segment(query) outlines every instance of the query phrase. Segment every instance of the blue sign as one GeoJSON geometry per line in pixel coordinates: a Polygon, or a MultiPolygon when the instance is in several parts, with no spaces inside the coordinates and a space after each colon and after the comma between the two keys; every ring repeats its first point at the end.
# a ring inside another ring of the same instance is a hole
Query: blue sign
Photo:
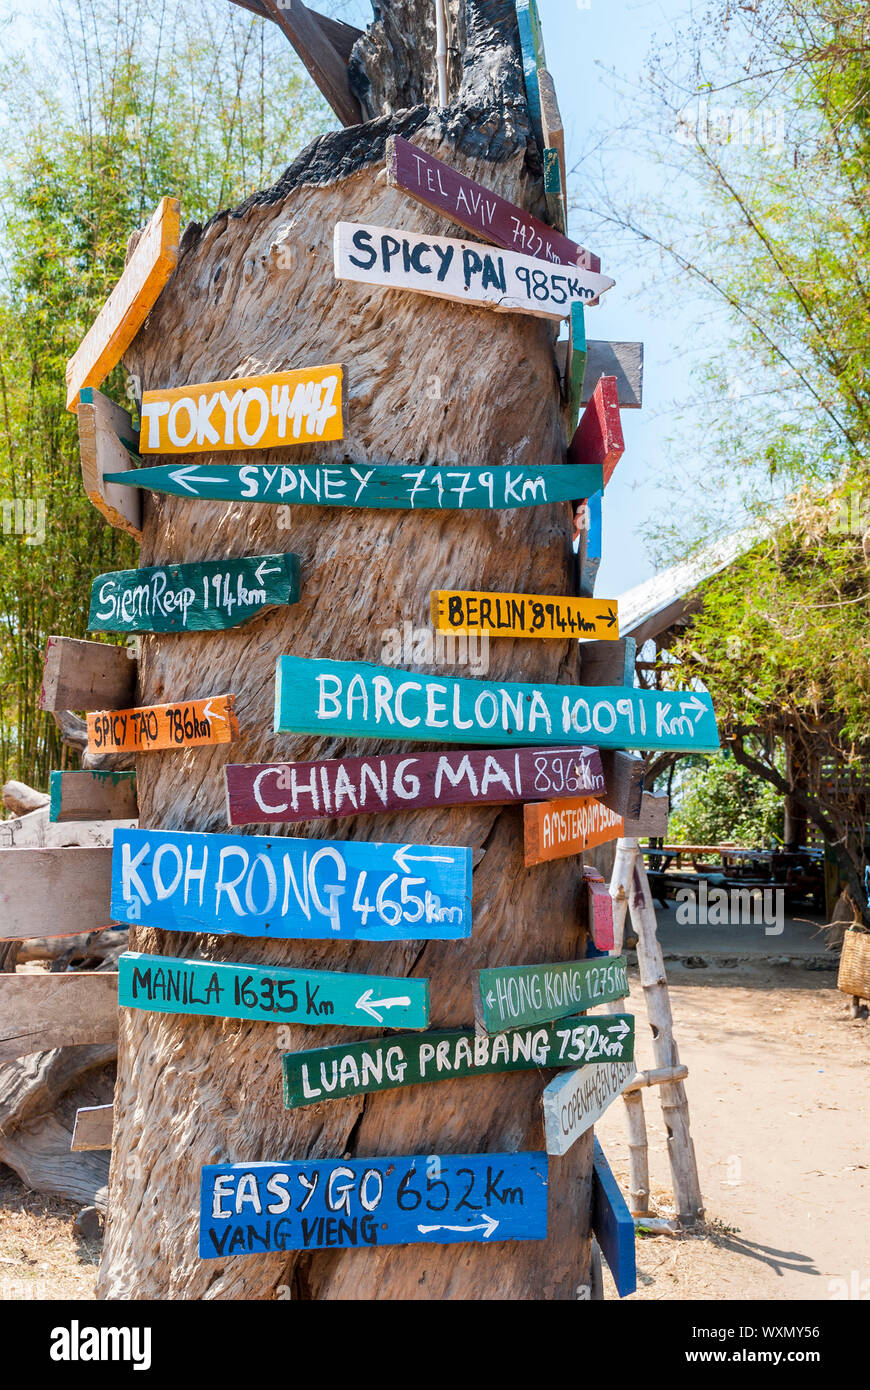
{"type": "Polygon", "coordinates": [[[199,1254],[204,1259],[275,1251],[353,1248],[421,1243],[443,1244],[545,1239],[547,1232],[547,1154],[540,1152],[512,1154],[432,1155],[213,1165],[202,1167],[199,1254]]]}
{"type": "Polygon", "coordinates": [[[633,1219],[598,1141],[594,1137],[591,1226],[610,1269],[621,1298],[636,1291],[635,1227],[633,1219]]]}
{"type": "Polygon", "coordinates": [[[333,842],[286,836],[236,836],[118,828],[113,839],[111,913],[115,921],[172,930],[297,939],[359,939],[376,941],[466,938],[471,932],[472,851],[467,848],[389,844],[350,840],[333,842]]]}

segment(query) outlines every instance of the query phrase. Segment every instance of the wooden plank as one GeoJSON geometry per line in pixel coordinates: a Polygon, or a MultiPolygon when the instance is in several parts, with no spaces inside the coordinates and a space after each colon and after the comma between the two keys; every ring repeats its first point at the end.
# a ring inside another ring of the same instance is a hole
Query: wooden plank
{"type": "Polygon", "coordinates": [[[87,771],[52,771],[50,775],[50,819],[51,823],[108,820],[137,820],[138,808],[135,771],[87,771]]]}
{"type": "Polygon", "coordinates": [[[584,850],[624,836],[624,825],[622,817],[615,814],[594,797],[580,797],[525,804],[524,813],[525,866],[529,867],[578,854],[584,850]]]}
{"type": "Polygon", "coordinates": [[[195,1015],[307,1025],[425,1028],[429,1021],[429,980],[400,978],[195,960],[127,952],[119,956],[118,1002],[123,1006],[156,1013],[195,1015]]]}
{"type": "Polygon", "coordinates": [[[67,408],[76,412],[80,390],[84,387],[99,387],[130,346],[175,268],[178,257],[180,222],[180,205],[177,198],[164,197],[141,234],[120,278],[76,352],[66,365],[67,408]]]}
{"type": "Polygon", "coordinates": [[[338,279],[427,295],[500,312],[519,312],[556,321],[569,317],[571,304],[593,300],[615,284],[615,280],[577,265],[555,268],[550,262],[503,249],[494,252],[481,243],[420,234],[366,224],[338,222],[334,231],[334,269],[338,279]]]}
{"type": "Polygon", "coordinates": [[[560,1075],[545,1088],[542,1096],[547,1154],[561,1156],[568,1152],[579,1137],[595,1124],[637,1073],[633,1060],[625,1062],[612,1061],[599,1063],[560,1075]]]}
{"type": "MultiPolygon", "coordinates": [[[[567,172],[565,148],[564,130],[553,79],[546,67],[542,65],[537,70],[540,103],[541,107],[542,135],[545,150],[554,148],[557,153],[563,194],[567,197],[567,172]]],[[[599,268],[591,265],[592,270],[599,268]]]]}
{"type": "Polygon", "coordinates": [[[347,59],[334,45],[332,31],[322,22],[322,17],[311,10],[300,0],[261,0],[263,6],[289,39],[314,82],[344,127],[360,125],[364,118],[359,103],[349,85],[347,59]]]}
{"type": "Polygon", "coordinates": [[[0,1065],[34,1053],[61,1047],[112,1042],[118,1037],[118,974],[105,972],[68,972],[58,973],[0,974],[0,1065]]]}
{"type": "Polygon", "coordinates": [[[349,840],[336,842],[284,837],[234,836],[135,829],[115,832],[111,910],[116,920],[173,930],[302,939],[389,941],[466,938],[471,934],[472,849],[443,846],[398,845],[349,840]]]}
{"type": "Polygon", "coordinates": [[[591,1226],[610,1269],[621,1298],[636,1291],[635,1228],[629,1209],[615,1180],[597,1138],[594,1138],[593,1154],[591,1226]]]}
{"type": "Polygon", "coordinates": [[[296,554],[283,553],[111,572],[97,576],[92,585],[89,630],[121,632],[177,632],[225,630],[242,624],[274,605],[293,605],[300,600],[300,560],[296,554]]]}
{"type": "Polygon", "coordinates": [[[238,721],[234,709],[234,695],[219,695],[204,699],[120,710],[100,710],[87,713],[88,753],[95,754],[127,751],[140,752],[231,743],[239,737],[238,721]]]}
{"type": "MultiPolygon", "coordinates": [[[[601,377],[612,376],[616,378],[620,409],[641,409],[643,402],[643,344],[597,340],[586,340],[584,330],[579,394],[573,397],[571,420],[573,429],[581,406],[588,404],[601,377]]],[[[565,384],[564,393],[566,400],[571,400],[572,351],[570,339],[556,342],[555,349],[558,368],[565,384]]],[[[579,350],[576,346],[579,339],[575,334],[575,351],[579,350]]],[[[580,370],[581,364],[578,360],[576,371],[580,370]]]]}
{"type": "Polygon", "coordinates": [[[335,1099],[448,1080],[549,1067],[586,1064],[604,1056],[631,1059],[634,1054],[634,1015],[571,1016],[562,1020],[488,1035],[478,1034],[472,1029],[420,1033],[334,1045],[282,1055],[284,1106],[290,1110],[335,1099]]]}
{"type": "Polygon", "coordinates": [[[592,598],[602,557],[602,516],[603,494],[599,489],[582,504],[582,529],[581,544],[578,548],[578,594],[588,600],[592,598]]]}
{"type": "Polygon", "coordinates": [[[276,1251],[416,1244],[494,1243],[505,1240],[543,1240],[547,1233],[547,1155],[534,1153],[452,1154],[350,1159],[346,1158],[264,1163],[210,1165],[202,1167],[199,1255],[203,1259],[276,1251]]]}
{"type": "MultiPolygon", "coordinates": [[[[472,979],[476,1031],[491,1034],[551,1022],[577,1014],[591,1007],[627,996],[629,989],[625,959],[620,956],[606,958],[535,965],[501,966],[474,971],[472,979]]],[[[615,1025],[613,1032],[600,1045],[600,1056],[621,1055],[623,1041],[629,1037],[628,1024],[615,1025]]]]}
{"type": "Polygon", "coordinates": [[[54,822],[50,820],[50,804],[24,816],[0,822],[0,848],[49,848],[56,849],[64,847],[111,848],[114,832],[122,824],[128,828],[136,824],[136,816],[123,821],[113,820],[77,820],[70,822],[54,822]]]}
{"type": "Polygon", "coordinates": [[[511,804],[542,795],[587,791],[603,794],[604,782],[599,751],[593,748],[532,748],[503,751],[491,749],[357,756],[308,762],[241,765],[226,765],[228,824],[296,823],[327,816],[331,818],[428,807],[511,804]]]}
{"type": "Polygon", "coordinates": [[[46,649],[39,707],[46,711],[62,710],[119,709],[135,699],[138,665],[125,648],[98,642],[92,642],[53,635],[49,637],[46,649]]]}
{"type": "Polygon", "coordinates": [[[387,142],[387,182],[429,209],[446,217],[467,231],[507,250],[559,264],[581,266],[600,273],[600,258],[532,215],[400,136],[390,136],[387,142]]]}
{"type": "Polygon", "coordinates": [[[0,940],[25,940],[30,938],[71,936],[101,930],[110,925],[111,850],[107,848],[14,848],[0,850],[0,940]]]}
{"type": "Polygon", "coordinates": [[[584,877],[587,887],[588,921],[596,949],[603,951],[612,951],[614,947],[613,901],[610,895],[609,888],[602,876],[590,867],[584,866],[584,877]]]}
{"type": "Polygon", "coordinates": [[[601,749],[601,757],[605,780],[605,792],[597,794],[599,800],[611,811],[624,818],[632,818],[638,815],[641,807],[646,762],[643,758],[623,752],[601,749]]]}
{"type": "Polygon", "coordinates": [[[582,643],[579,649],[581,671],[583,683],[590,686],[604,685],[633,687],[636,652],[636,640],[632,637],[623,637],[616,641],[582,643]]]}
{"type": "Polygon", "coordinates": [[[694,692],[648,691],[616,687],[591,688],[560,685],[513,683],[435,676],[365,663],[299,658],[287,655],[278,657],[275,692],[275,731],[461,743],[490,743],[496,746],[517,746],[533,742],[551,746],[593,740],[598,747],[678,748],[682,751],[715,751],[719,744],[711,698],[694,692]]]}
{"type": "Polygon", "coordinates": [[[138,453],[139,436],[128,413],[95,388],[85,387],[79,392],[78,423],[79,448],[83,486],[90,501],[111,525],[128,533],[141,543],[142,503],[140,494],[122,486],[104,481],[106,474],[127,471],[134,466],[129,452],[138,453]]]}
{"type": "Polygon", "coordinates": [[[141,455],[180,455],[207,452],[274,448],[342,440],[344,431],[343,406],[343,368],[338,363],[258,376],[231,379],[144,392],[142,402],[141,455]]]}
{"type": "MultiPolygon", "coordinates": [[[[562,395],[566,405],[568,414],[569,434],[573,437],[581,407],[587,360],[587,343],[585,321],[585,310],[580,303],[571,305],[571,312],[568,322],[568,334],[561,374],[563,385],[562,395]]],[[[560,355],[561,343],[556,344],[557,361],[560,355]]]]}
{"type": "Polygon", "coordinates": [[[539,469],[501,466],[454,469],[426,466],[405,470],[399,465],[257,465],[231,466],[191,464],[177,467],[170,465],[134,470],[127,474],[111,475],[110,481],[176,496],[266,503],[410,510],[491,510],[520,508],[570,500],[579,495],[588,495],[601,485],[602,469],[579,470],[561,464],[539,469]]]}
{"type": "Polygon", "coordinates": [[[541,100],[539,86],[539,72],[546,64],[541,27],[535,0],[516,0],[515,4],[519,34],[525,88],[532,126],[538,143],[543,144],[541,100]]]}
{"type": "Polygon", "coordinates": [[[651,793],[644,793],[639,818],[626,821],[625,834],[627,838],[667,837],[669,811],[669,798],[665,795],[656,796],[651,793]]]}
{"type": "Polygon", "coordinates": [[[112,1104],[101,1106],[80,1108],[76,1112],[72,1141],[70,1147],[72,1152],[99,1150],[111,1150],[112,1146],[114,1121],[114,1109],[112,1104]]]}
{"type": "Polygon", "coordinates": [[[572,439],[568,452],[569,462],[576,464],[596,464],[602,466],[605,488],[624,450],[624,439],[621,423],[617,385],[615,377],[603,376],[599,380],[572,439]]]}
{"type": "Polygon", "coordinates": [[[434,590],[431,594],[431,619],[436,631],[464,634],[488,633],[492,637],[567,638],[597,638],[614,641],[618,639],[618,609],[616,600],[573,598],[555,595],[517,594],[482,591],[434,590]]]}
{"type": "Polygon", "coordinates": [[[550,147],[543,150],[543,176],[548,215],[553,226],[560,231],[564,231],[566,224],[565,206],[558,148],[550,147]]]}

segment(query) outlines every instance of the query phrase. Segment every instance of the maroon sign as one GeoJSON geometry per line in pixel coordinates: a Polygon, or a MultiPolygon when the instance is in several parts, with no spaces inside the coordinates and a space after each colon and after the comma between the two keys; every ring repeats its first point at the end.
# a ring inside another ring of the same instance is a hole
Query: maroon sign
{"type": "Polygon", "coordinates": [[[558,231],[399,136],[392,136],[387,143],[387,178],[390,185],[399,189],[431,209],[446,216],[467,230],[503,248],[559,264],[574,265],[599,273],[601,268],[600,258],[563,235],[558,231]]]}
{"type": "Polygon", "coordinates": [[[413,808],[481,804],[504,804],[566,796],[600,794],[605,787],[599,750],[589,747],[566,748],[529,748],[470,751],[461,750],[352,757],[319,761],[225,766],[229,824],[287,823],[413,808]]]}

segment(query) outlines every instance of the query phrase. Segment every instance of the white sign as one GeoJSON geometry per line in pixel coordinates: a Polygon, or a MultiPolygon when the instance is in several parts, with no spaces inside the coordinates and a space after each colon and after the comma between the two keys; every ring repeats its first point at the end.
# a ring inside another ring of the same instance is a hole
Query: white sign
{"type": "Polygon", "coordinates": [[[616,283],[610,278],[576,266],[563,266],[480,243],[360,224],[337,223],[334,238],[335,273],[337,278],[411,291],[502,311],[517,311],[554,320],[568,319],[573,303],[589,303],[616,283]]]}
{"type": "Polygon", "coordinates": [[[594,1124],[636,1075],[634,1061],[594,1063],[559,1076],[545,1088],[542,1096],[544,1111],[546,1152],[553,1155],[564,1155],[581,1135],[594,1124]]]}

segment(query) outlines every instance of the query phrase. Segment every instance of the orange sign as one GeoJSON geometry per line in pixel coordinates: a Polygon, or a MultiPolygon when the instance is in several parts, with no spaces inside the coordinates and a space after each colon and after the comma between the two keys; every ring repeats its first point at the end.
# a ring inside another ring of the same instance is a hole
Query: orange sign
{"type": "Polygon", "coordinates": [[[88,753],[136,752],[229,743],[238,737],[238,723],[234,710],[234,695],[222,695],[207,699],[123,710],[98,711],[87,713],[88,753]]]}
{"type": "Polygon", "coordinates": [[[524,827],[525,863],[527,867],[580,853],[585,849],[602,844],[624,835],[623,819],[611,811],[593,796],[525,804],[524,809],[524,827]]]}

